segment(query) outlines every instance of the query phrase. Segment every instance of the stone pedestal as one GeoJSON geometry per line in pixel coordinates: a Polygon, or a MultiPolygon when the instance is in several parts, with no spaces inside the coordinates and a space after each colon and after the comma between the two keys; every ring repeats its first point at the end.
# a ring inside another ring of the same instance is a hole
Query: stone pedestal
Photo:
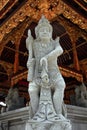
{"type": "MultiPolygon", "coordinates": [[[[29,113],[29,109],[31,108],[27,107],[24,107],[26,108],[23,108],[11,111],[5,112],[1,114],[0,115],[0,130],[8,129],[11,130],[26,130],[28,128],[29,128],[28,130],[30,130],[29,126],[32,123],[29,123],[29,117],[30,117],[29,113]]],[[[67,118],[70,119],[72,127],[72,130],[87,130],[87,108],[78,107],[76,106],[69,105],[65,106],[67,107],[67,118]]],[[[40,124],[43,122],[38,123],[40,124]]],[[[47,130],[49,130],[48,128],[47,130]]]]}
{"type": "Polygon", "coordinates": [[[26,123],[26,125],[25,130],[71,130],[71,126],[69,121],[56,121],[58,122],[54,121],[56,122],[47,121],[47,120],[43,122],[31,122],[29,119],[26,123]]]}

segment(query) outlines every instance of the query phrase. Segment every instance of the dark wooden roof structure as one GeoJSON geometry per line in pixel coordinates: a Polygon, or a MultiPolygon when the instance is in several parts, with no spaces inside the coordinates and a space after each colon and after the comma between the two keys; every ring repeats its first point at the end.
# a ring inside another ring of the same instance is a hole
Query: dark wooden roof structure
{"type": "MultiPolygon", "coordinates": [[[[27,72],[26,64],[28,56],[28,52],[26,48],[26,44],[25,42],[27,35],[28,28],[29,29],[31,29],[32,34],[35,39],[34,29],[37,24],[37,23],[43,13],[47,18],[48,18],[53,27],[53,36],[54,40],[58,35],[60,38],[60,43],[63,48],[64,52],[58,59],[58,64],[63,75],[65,79],[67,86],[68,89],[71,89],[71,85],[75,80],[87,83],[87,0],[72,0],[72,2],[69,0],[1,0],[0,3],[0,98],[3,98],[8,91],[8,90],[11,85],[11,79],[13,84],[16,83],[15,79],[13,83],[14,76],[15,77],[16,75],[17,82],[20,78],[21,80],[20,75],[18,79],[17,75],[24,74],[26,70],[27,72]]],[[[27,87],[25,90],[22,85],[22,87],[20,90],[22,94],[26,95],[27,91],[27,87]]],[[[25,79],[24,77],[24,82],[21,83],[25,83],[25,79]]]]}

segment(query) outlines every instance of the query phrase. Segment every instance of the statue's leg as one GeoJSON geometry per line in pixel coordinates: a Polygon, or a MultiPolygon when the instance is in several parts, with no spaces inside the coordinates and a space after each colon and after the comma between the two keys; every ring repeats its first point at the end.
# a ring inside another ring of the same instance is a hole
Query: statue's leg
{"type": "Polygon", "coordinates": [[[35,114],[38,108],[39,102],[39,86],[36,85],[35,82],[31,82],[30,84],[29,82],[29,86],[28,90],[30,97],[30,101],[33,113],[34,114],[35,114]]]}
{"type": "Polygon", "coordinates": [[[64,94],[65,84],[64,80],[60,74],[55,82],[54,88],[55,90],[53,96],[53,101],[55,109],[57,114],[62,114],[62,106],[64,94]]]}

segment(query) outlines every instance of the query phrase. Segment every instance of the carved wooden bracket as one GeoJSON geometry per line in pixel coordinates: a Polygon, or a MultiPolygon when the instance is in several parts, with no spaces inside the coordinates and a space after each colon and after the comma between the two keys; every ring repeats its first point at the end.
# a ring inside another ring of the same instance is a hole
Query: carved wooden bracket
{"type": "Polygon", "coordinates": [[[81,28],[87,30],[87,22],[86,18],[84,18],[76,12],[70,7],[62,1],[60,0],[53,0],[48,2],[47,0],[41,1],[37,0],[39,1],[32,1],[28,0],[18,11],[17,9],[17,12],[8,19],[0,28],[0,41],[2,41],[2,40],[6,34],[10,33],[11,32],[13,28],[17,27],[19,23],[24,21],[25,20],[27,16],[33,19],[37,19],[36,20],[40,19],[40,18],[42,14],[46,15],[46,17],[50,20],[51,20],[56,17],[56,16],[61,14],[68,19],[70,19],[73,23],[77,25],[81,28]]]}

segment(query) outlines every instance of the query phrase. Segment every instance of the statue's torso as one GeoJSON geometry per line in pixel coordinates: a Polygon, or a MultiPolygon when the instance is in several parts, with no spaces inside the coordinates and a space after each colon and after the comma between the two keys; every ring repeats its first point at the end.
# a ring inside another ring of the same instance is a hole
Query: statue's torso
{"type": "MultiPolygon", "coordinates": [[[[40,61],[42,57],[44,57],[50,53],[55,49],[55,41],[51,42],[47,44],[44,44],[40,42],[36,42],[36,40],[33,45],[34,55],[36,63],[35,64],[35,74],[36,76],[34,77],[40,77],[42,69],[42,67],[40,65],[40,61]]],[[[55,59],[49,60],[48,61],[48,68],[49,74],[50,76],[52,73],[52,76],[55,71],[56,73],[55,77],[58,73],[60,71],[58,70],[57,61],[57,57],[53,58],[55,59]]]]}
{"type": "Polygon", "coordinates": [[[37,61],[39,59],[40,61],[40,59],[48,54],[53,50],[54,50],[54,44],[52,42],[45,44],[47,43],[35,42],[34,43],[33,47],[34,51],[34,55],[37,61]]]}

